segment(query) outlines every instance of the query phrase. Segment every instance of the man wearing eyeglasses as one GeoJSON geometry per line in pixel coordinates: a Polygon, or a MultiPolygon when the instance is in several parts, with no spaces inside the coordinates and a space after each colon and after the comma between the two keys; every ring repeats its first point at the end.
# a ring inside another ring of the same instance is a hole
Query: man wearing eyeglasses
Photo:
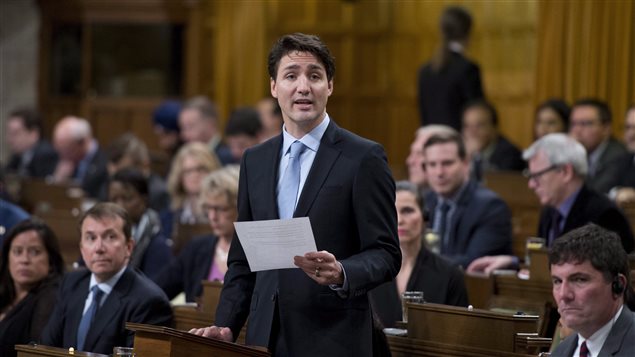
{"type": "MultiPolygon", "coordinates": [[[[591,222],[617,233],[620,237],[625,250],[628,254],[633,250],[634,244],[633,234],[628,221],[618,208],[605,196],[590,188],[585,182],[588,166],[585,148],[574,139],[562,133],[554,133],[542,137],[523,153],[523,158],[528,161],[528,169],[523,173],[528,179],[528,186],[534,191],[543,207],[538,228],[538,236],[546,239],[548,245],[563,234],[591,222]]],[[[468,267],[467,272],[484,272],[488,274],[497,269],[517,265],[519,258],[511,256],[488,256],[476,260],[468,267]]]]}
{"type": "Polygon", "coordinates": [[[587,182],[590,187],[602,193],[606,193],[615,185],[619,170],[616,164],[627,153],[624,145],[611,136],[612,115],[610,109],[606,103],[595,99],[581,99],[574,103],[571,112],[569,134],[586,148],[588,167],[587,182]]]}

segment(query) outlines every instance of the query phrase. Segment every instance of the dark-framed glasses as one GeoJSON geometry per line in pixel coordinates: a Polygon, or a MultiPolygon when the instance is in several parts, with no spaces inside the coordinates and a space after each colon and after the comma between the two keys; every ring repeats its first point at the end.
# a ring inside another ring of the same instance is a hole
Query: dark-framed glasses
{"type": "Polygon", "coordinates": [[[527,169],[523,170],[522,175],[529,180],[533,180],[532,179],[536,180],[540,178],[543,175],[548,172],[559,169],[562,165],[552,165],[542,170],[535,172],[531,172],[527,169]]]}

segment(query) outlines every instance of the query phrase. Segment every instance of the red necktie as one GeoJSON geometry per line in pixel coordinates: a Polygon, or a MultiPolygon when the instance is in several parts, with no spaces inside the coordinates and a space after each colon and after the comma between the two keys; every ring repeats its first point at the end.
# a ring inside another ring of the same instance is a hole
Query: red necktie
{"type": "Polygon", "coordinates": [[[588,357],[589,355],[589,351],[586,344],[586,341],[584,341],[580,347],[579,357],[588,357]]]}

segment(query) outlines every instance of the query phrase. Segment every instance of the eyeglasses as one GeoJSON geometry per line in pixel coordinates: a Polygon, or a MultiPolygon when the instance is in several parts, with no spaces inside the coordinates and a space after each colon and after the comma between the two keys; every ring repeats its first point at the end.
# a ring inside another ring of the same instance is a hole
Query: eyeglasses
{"type": "Polygon", "coordinates": [[[197,166],[189,168],[183,168],[182,173],[183,176],[191,174],[196,173],[200,174],[209,172],[210,171],[207,167],[200,165],[201,166],[197,166]]]}
{"type": "Polygon", "coordinates": [[[561,165],[552,165],[550,166],[537,172],[532,173],[527,169],[523,170],[522,175],[529,180],[533,180],[532,179],[536,180],[546,173],[555,170],[560,169],[561,165]]]}

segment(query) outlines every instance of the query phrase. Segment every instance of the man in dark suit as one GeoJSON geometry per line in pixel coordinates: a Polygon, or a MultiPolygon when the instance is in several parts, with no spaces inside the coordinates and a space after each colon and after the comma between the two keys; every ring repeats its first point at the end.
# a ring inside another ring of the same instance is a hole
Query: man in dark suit
{"type": "Polygon", "coordinates": [[[464,8],[452,6],[445,9],[440,22],[440,28],[443,41],[438,51],[433,59],[420,68],[418,75],[418,102],[421,118],[421,125],[438,124],[447,125],[460,132],[462,110],[466,103],[472,100],[484,97],[479,66],[465,57],[463,53],[468,43],[472,22],[471,16],[464,8]]]}
{"type": "Polygon", "coordinates": [[[53,139],[55,148],[60,158],[52,178],[57,182],[73,182],[79,184],[86,194],[93,198],[98,198],[103,185],[105,185],[108,178],[106,154],[101,150],[97,140],[93,138],[90,123],[85,119],[72,116],[67,116],[60,120],[55,126],[53,139]]]}
{"type": "Polygon", "coordinates": [[[617,164],[619,168],[617,176],[609,195],[616,203],[619,206],[629,203],[635,203],[635,103],[628,110],[626,114],[624,129],[624,142],[627,148],[628,152],[617,164]]]}
{"type": "Polygon", "coordinates": [[[463,141],[457,133],[431,135],[424,147],[424,162],[427,178],[432,191],[427,194],[425,199],[426,205],[431,215],[432,226],[439,236],[439,253],[456,264],[466,267],[476,258],[491,254],[507,254],[511,252],[511,213],[504,201],[493,192],[481,186],[474,180],[468,179],[469,163],[463,141]]]}
{"type": "Polygon", "coordinates": [[[627,152],[623,144],[611,136],[612,126],[612,118],[610,109],[606,103],[595,99],[581,99],[574,104],[571,111],[570,126],[569,132],[571,136],[580,142],[586,149],[588,161],[588,169],[587,182],[590,187],[601,193],[607,193],[614,185],[615,181],[619,174],[619,168],[616,164],[627,152]]]}
{"type": "Polygon", "coordinates": [[[395,277],[400,268],[401,256],[396,232],[395,187],[381,146],[338,127],[326,113],[327,101],[333,90],[334,62],[327,47],[315,36],[296,33],[281,37],[269,53],[270,92],[278,100],[283,113],[284,129],[282,134],[245,152],[241,166],[238,202],[238,221],[252,221],[296,217],[309,217],[318,251],[295,257],[294,262],[299,269],[291,269],[251,272],[239,239],[234,238],[229,254],[228,269],[216,314],[215,326],[192,330],[196,334],[228,340],[235,339],[248,316],[246,344],[268,346],[275,356],[370,356],[372,347],[372,315],[367,295],[368,290],[395,277]],[[288,192],[289,187],[294,187],[296,192],[288,192]]]}
{"type": "Polygon", "coordinates": [[[484,171],[522,171],[526,165],[522,158],[522,154],[520,150],[499,132],[498,125],[498,115],[493,105],[485,100],[478,100],[468,103],[463,113],[463,129],[462,133],[468,154],[472,164],[472,175],[479,181],[482,179],[484,171]]]}
{"type": "MultiPolygon", "coordinates": [[[[625,252],[632,252],[634,245],[633,234],[627,219],[609,199],[588,187],[585,183],[585,177],[588,169],[585,148],[574,139],[564,134],[554,133],[542,137],[524,152],[524,157],[529,163],[529,169],[524,174],[529,180],[528,185],[535,192],[543,206],[538,229],[538,236],[546,239],[548,247],[563,234],[591,222],[613,231],[620,236],[625,252]]],[[[491,256],[479,259],[467,268],[467,272],[482,271],[488,273],[503,267],[518,265],[518,258],[511,256],[491,256]]]]}
{"type": "Polygon", "coordinates": [[[172,323],[172,311],[166,296],[157,286],[144,276],[127,267],[134,244],[131,234],[131,223],[124,209],[112,203],[99,203],[84,214],[80,221],[81,233],[80,246],[81,254],[88,270],[81,270],[68,273],[61,283],[57,303],[41,339],[42,344],[66,348],[73,347],[78,350],[106,354],[110,354],[115,346],[133,346],[134,332],[125,329],[125,322],[132,322],[168,326],[172,323]]]}
{"type": "Polygon", "coordinates": [[[185,143],[196,142],[201,142],[208,145],[211,153],[216,155],[223,165],[238,163],[233,157],[229,148],[222,140],[218,125],[219,119],[219,114],[216,105],[206,97],[202,96],[198,96],[188,100],[184,105],[179,114],[179,125],[181,138],[185,143]]]}
{"type": "Polygon", "coordinates": [[[11,154],[9,161],[6,167],[6,172],[15,173],[24,177],[32,177],[43,178],[53,173],[58,160],[58,156],[50,143],[42,138],[42,123],[39,113],[31,109],[25,108],[12,111],[9,115],[6,125],[6,138],[11,154]]]}
{"type": "Polygon", "coordinates": [[[635,316],[629,308],[627,299],[634,294],[630,281],[630,270],[627,256],[621,246],[619,238],[615,234],[596,225],[591,224],[571,231],[555,241],[549,252],[549,260],[553,286],[553,297],[557,304],[562,324],[577,332],[560,343],[553,352],[553,356],[571,357],[584,356],[635,356],[635,316]]]}

